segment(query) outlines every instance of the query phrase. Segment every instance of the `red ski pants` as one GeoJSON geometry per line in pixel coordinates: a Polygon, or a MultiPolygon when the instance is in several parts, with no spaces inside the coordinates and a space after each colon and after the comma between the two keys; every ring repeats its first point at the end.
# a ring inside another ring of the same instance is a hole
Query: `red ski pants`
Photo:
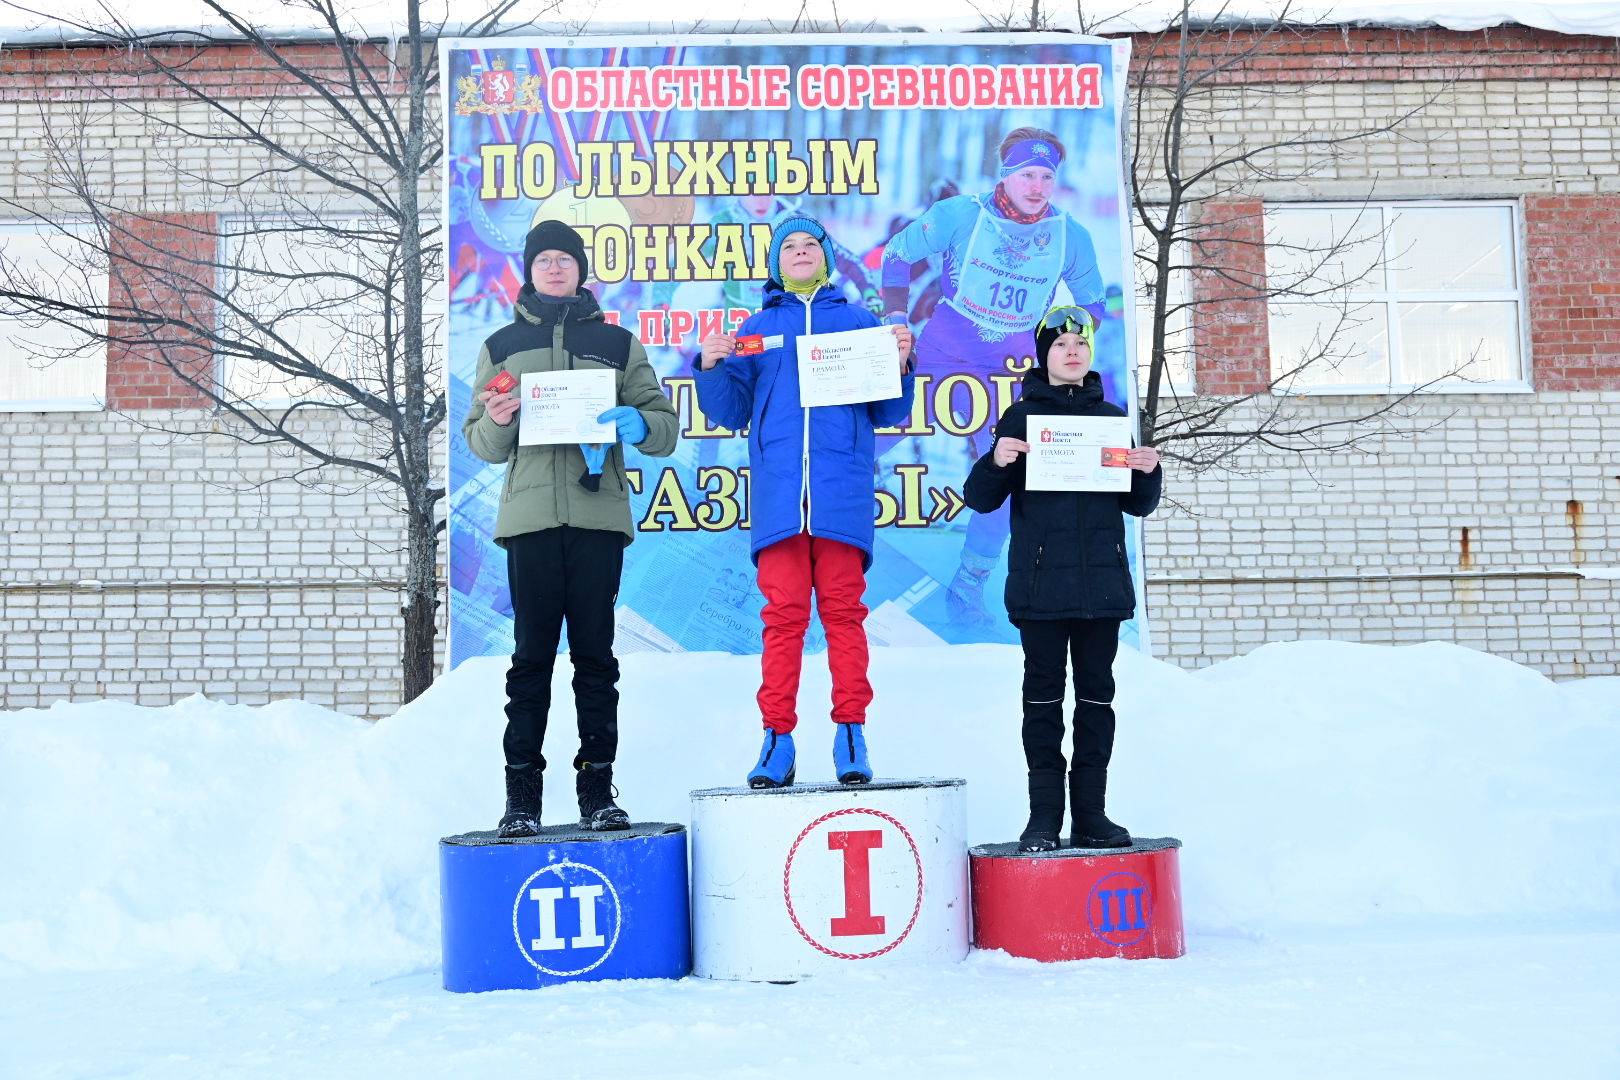
{"type": "Polygon", "coordinates": [[[839,723],[862,723],[873,695],[868,678],[868,647],[863,623],[868,611],[861,600],[865,588],[862,551],[855,546],[803,533],[765,548],[758,556],[757,583],[767,602],[763,610],[762,684],[756,698],[766,727],[784,735],[793,731],[797,722],[796,705],[812,592],[827,639],[832,683],[832,720],[839,723]]]}

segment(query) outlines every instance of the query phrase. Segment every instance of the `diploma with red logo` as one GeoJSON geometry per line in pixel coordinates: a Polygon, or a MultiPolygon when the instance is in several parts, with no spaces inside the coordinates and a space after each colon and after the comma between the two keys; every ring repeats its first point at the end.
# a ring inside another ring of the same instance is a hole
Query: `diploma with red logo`
{"type": "Polygon", "coordinates": [[[881,326],[839,333],[806,335],[797,339],[800,404],[806,407],[853,404],[896,398],[902,394],[898,341],[889,327],[881,326]]]}
{"type": "Polygon", "coordinates": [[[527,372],[521,376],[520,397],[522,401],[518,445],[582,443],[610,443],[616,440],[616,425],[597,423],[596,417],[615,406],[615,372],[607,369],[527,372]]]}
{"type": "Polygon", "coordinates": [[[1099,417],[1028,415],[1026,437],[1030,445],[1025,480],[1026,490],[1116,492],[1128,492],[1131,488],[1131,469],[1121,466],[1124,452],[1119,447],[1129,446],[1132,440],[1132,421],[1123,417],[1099,417]]]}

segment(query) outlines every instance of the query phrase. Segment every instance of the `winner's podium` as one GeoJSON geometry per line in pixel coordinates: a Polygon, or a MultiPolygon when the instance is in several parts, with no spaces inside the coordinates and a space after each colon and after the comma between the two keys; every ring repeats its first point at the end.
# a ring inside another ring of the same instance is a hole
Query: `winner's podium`
{"type": "Polygon", "coordinates": [[[1002,950],[1012,955],[1046,962],[1098,957],[1175,958],[1185,953],[1178,857],[1180,840],[1133,838],[1131,848],[1066,848],[1040,853],[1020,853],[1016,843],[982,845],[971,849],[975,947],[1002,950]]]}
{"type": "Polygon", "coordinates": [[[959,962],[968,955],[969,925],[964,781],[959,779],[879,780],[866,785],[806,784],[774,789],[720,788],[692,792],[694,975],[713,979],[785,982],[853,966],[905,963],[959,962]]]}
{"type": "Polygon", "coordinates": [[[446,837],[439,842],[444,989],[461,992],[532,988],[573,981],[685,977],[691,968],[685,828],[679,824],[639,823],[624,831],[595,832],[572,826],[548,826],[535,837],[500,839],[493,830],[446,837]]]}

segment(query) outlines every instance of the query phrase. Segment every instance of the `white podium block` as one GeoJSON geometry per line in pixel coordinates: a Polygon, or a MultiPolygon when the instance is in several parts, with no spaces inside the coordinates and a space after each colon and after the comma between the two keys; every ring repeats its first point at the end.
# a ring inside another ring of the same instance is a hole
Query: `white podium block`
{"type": "Polygon", "coordinates": [[[777,789],[719,788],[692,792],[692,909],[695,976],[723,980],[790,981],[855,965],[961,962],[969,951],[969,884],[964,781],[959,779],[880,780],[866,785],[810,784],[777,789]]]}

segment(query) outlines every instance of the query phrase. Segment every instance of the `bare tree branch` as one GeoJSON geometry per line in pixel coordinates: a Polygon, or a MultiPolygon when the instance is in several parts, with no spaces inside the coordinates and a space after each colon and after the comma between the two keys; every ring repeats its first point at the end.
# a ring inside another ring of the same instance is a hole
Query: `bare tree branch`
{"type": "MultiPolygon", "coordinates": [[[[39,100],[45,151],[29,166],[41,189],[0,203],[73,254],[71,272],[47,279],[0,251],[0,311],[73,334],[73,346],[40,350],[42,363],[90,349],[161,366],[215,420],[206,431],[248,445],[280,447],[289,455],[285,479],[385,493],[405,518],[403,697],[408,701],[432,683],[442,482],[433,451],[449,410],[436,309],[427,301],[427,283],[442,280],[438,222],[422,217],[427,185],[442,159],[436,43],[445,25],[423,22],[419,0],[407,0],[407,24],[397,41],[379,41],[352,30],[337,0],[293,0],[324,32],[321,44],[283,42],[230,0],[203,0],[223,25],[218,31],[141,31],[108,2],[93,23],[47,16],[100,39],[120,61],[112,73],[83,71],[71,100],[39,100]],[[154,137],[142,186],[121,183],[118,159],[93,136],[92,123],[107,120],[154,137]]],[[[472,36],[519,33],[534,23],[514,19],[519,0],[497,0],[457,29],[472,36]]],[[[196,426],[143,414],[136,421],[180,437],[196,434],[196,426]]],[[[542,0],[537,15],[557,9],[556,0],[542,0]]]]}
{"type": "Polygon", "coordinates": [[[1238,27],[1227,5],[1195,13],[1190,0],[1183,0],[1177,18],[1159,35],[1140,35],[1130,106],[1129,179],[1141,244],[1137,256],[1150,316],[1139,329],[1149,337],[1140,413],[1143,441],[1196,471],[1228,465],[1251,448],[1297,453],[1341,451],[1394,432],[1410,433],[1416,396],[1459,377],[1461,368],[1420,386],[1369,400],[1365,410],[1327,420],[1302,409],[1294,389],[1345,362],[1347,334],[1355,329],[1345,295],[1382,255],[1383,233],[1339,236],[1320,244],[1269,243],[1263,214],[1230,214],[1228,203],[1258,200],[1260,192],[1299,184],[1332,168],[1342,158],[1380,140],[1393,139],[1446,91],[1443,87],[1383,119],[1358,127],[1302,121],[1292,131],[1245,134],[1262,107],[1302,100],[1321,90],[1322,80],[1282,81],[1266,66],[1306,33],[1294,23],[1290,7],[1238,27]],[[1259,386],[1235,395],[1173,384],[1174,368],[1191,368],[1193,330],[1208,330],[1279,299],[1314,299],[1341,309],[1337,327],[1296,360],[1272,357],[1272,369],[1259,386]],[[1266,251],[1295,265],[1292,273],[1273,273],[1264,260],[1266,251]]]}

